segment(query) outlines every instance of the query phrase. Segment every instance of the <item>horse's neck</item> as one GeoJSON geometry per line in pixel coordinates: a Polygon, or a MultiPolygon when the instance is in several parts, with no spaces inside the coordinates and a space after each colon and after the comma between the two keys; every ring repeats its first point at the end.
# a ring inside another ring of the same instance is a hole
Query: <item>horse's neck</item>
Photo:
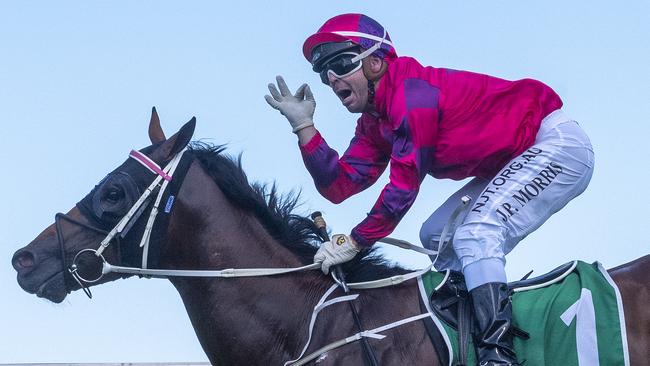
{"type": "MultiPolygon", "coordinates": [[[[295,356],[295,351],[306,337],[305,321],[318,299],[318,294],[322,294],[325,290],[321,280],[315,274],[274,277],[267,277],[240,279],[221,279],[177,280],[173,281],[182,297],[195,330],[204,349],[214,364],[281,364],[280,360],[287,360],[295,356]]],[[[241,248],[250,248],[252,244],[259,245],[264,238],[253,235],[248,239],[252,242],[232,242],[231,245],[241,246],[235,250],[242,258],[234,261],[225,267],[231,268],[288,267],[297,263],[284,263],[263,253],[242,251],[241,248]],[[264,258],[268,259],[264,265],[249,265],[251,257],[264,258]]],[[[225,268],[222,266],[208,267],[211,268],[225,268]]]]}
{"type": "MultiPolygon", "coordinates": [[[[306,322],[313,307],[327,287],[326,281],[316,273],[296,275],[240,279],[173,279],[173,283],[180,293],[198,337],[204,349],[214,364],[274,364],[290,358],[304,341],[306,334],[306,322]]],[[[302,265],[287,249],[275,241],[255,218],[236,209],[230,204],[215,186],[200,192],[189,190],[180,194],[175,210],[179,212],[170,227],[170,248],[168,254],[173,259],[167,264],[172,267],[211,269],[234,268],[293,267],[302,265]]]]}

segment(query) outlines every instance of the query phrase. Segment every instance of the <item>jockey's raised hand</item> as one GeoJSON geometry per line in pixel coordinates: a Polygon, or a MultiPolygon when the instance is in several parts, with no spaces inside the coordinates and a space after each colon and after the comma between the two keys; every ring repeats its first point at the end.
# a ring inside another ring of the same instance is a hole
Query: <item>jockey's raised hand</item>
{"type": "Polygon", "coordinates": [[[308,85],[303,84],[297,89],[295,95],[291,93],[282,76],[276,76],[277,86],[271,83],[268,86],[271,95],[265,95],[265,99],[270,106],[279,111],[286,117],[290,124],[294,133],[306,128],[314,125],[313,121],[313,117],[315,110],[316,103],[313,95],[308,85]]]}
{"type": "Polygon", "coordinates": [[[314,263],[321,263],[321,268],[324,274],[328,274],[331,266],[349,261],[355,257],[360,250],[354,240],[350,236],[343,234],[337,234],[332,236],[331,240],[326,242],[321,245],[314,257],[314,263]]]}

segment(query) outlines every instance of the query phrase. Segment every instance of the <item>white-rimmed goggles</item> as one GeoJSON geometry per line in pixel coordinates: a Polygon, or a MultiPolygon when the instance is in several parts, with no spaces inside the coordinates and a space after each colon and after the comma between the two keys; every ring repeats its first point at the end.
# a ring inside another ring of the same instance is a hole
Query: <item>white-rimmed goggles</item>
{"type": "Polygon", "coordinates": [[[386,32],[384,32],[384,36],[381,38],[361,33],[353,32],[335,32],[335,33],[346,36],[358,36],[379,41],[371,47],[360,53],[351,51],[347,51],[336,54],[326,61],[322,62],[319,73],[321,80],[324,84],[329,85],[329,80],[331,76],[338,78],[344,78],[354,73],[362,67],[362,60],[370,55],[381,47],[384,43],[392,45],[392,42],[386,40],[386,32]]]}

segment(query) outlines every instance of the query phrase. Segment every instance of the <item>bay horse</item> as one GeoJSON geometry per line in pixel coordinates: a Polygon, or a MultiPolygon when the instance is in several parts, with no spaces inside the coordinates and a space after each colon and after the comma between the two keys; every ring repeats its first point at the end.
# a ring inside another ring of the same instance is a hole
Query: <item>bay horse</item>
{"type": "MultiPolygon", "coordinates": [[[[104,178],[91,192],[66,214],[56,214],[55,221],[30,243],[16,252],[12,259],[19,285],[26,291],[56,303],[61,302],[72,291],[82,289],[90,294],[88,287],[133,275],[129,273],[103,272],[102,262],[137,268],[148,267],[176,270],[213,270],[221,268],[298,268],[311,264],[322,234],[310,219],[293,213],[297,200],[295,195],[280,196],[273,187],[249,183],[239,161],[223,154],[223,147],[190,142],[195,126],[194,118],[167,140],[154,108],[148,129],[152,145],[133,153],[141,158],[127,160],[104,178]],[[171,194],[159,205],[162,212],[150,214],[159,207],[152,194],[143,200],[145,193],[169,183],[171,194]],[[178,156],[183,156],[174,175],[160,167],[167,166],[178,156]],[[153,177],[162,177],[156,185],[152,183],[153,177]],[[119,233],[111,229],[123,223],[119,233]],[[152,222],[146,218],[164,216],[152,222]]],[[[281,365],[298,357],[306,342],[313,310],[326,291],[334,285],[333,279],[316,270],[252,278],[170,277],[170,281],[179,292],[201,345],[213,365],[281,365]]],[[[631,365],[650,365],[650,285],[647,280],[650,272],[650,255],[608,271],[620,289],[623,301],[631,365]]],[[[381,365],[443,365],[444,351],[435,348],[422,321],[414,321],[383,332],[384,339],[366,338],[381,365]]],[[[422,313],[416,281],[406,281],[394,286],[361,291],[354,304],[364,328],[372,329],[422,313]]],[[[341,302],[330,306],[318,315],[307,353],[359,332],[348,305],[341,302]]],[[[369,252],[342,266],[350,282],[372,280],[408,273],[405,269],[390,265],[381,257],[369,252]]],[[[359,365],[368,363],[362,347],[350,344],[325,352],[309,364],[328,365],[359,365]]],[[[334,295],[345,295],[338,288],[334,295]]]]}

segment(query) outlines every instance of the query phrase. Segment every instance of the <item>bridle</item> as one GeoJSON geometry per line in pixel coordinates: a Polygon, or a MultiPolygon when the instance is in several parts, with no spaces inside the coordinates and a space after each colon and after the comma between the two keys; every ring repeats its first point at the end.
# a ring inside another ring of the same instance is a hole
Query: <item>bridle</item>
{"type": "MultiPolygon", "coordinates": [[[[66,273],[70,275],[84,291],[86,295],[92,298],[91,292],[87,285],[98,282],[106,275],[110,273],[117,273],[125,275],[135,275],[156,278],[183,277],[217,277],[224,278],[265,276],[285,274],[299,271],[320,269],[320,264],[310,264],[305,266],[292,268],[264,268],[209,270],[182,270],[152,269],[148,268],[149,246],[155,222],[158,215],[161,201],[187,148],[175,155],[163,169],[146,155],[134,150],[128,155],[156,175],[154,179],[119,222],[109,231],[104,230],[82,222],[63,213],[58,213],[55,217],[57,236],[59,242],[63,264],[66,273]],[[130,228],[146,209],[152,198],[152,193],[158,188],[158,194],[154,202],[139,245],[142,250],[141,268],[111,265],[102,254],[112,242],[116,243],[119,258],[121,248],[120,239],[124,237],[130,228]],[[88,248],[78,251],[68,267],[66,261],[65,242],[60,225],[62,219],[104,236],[97,249],[88,248]],[[85,253],[92,254],[101,261],[102,267],[101,272],[98,276],[90,278],[79,273],[78,261],[85,253]]],[[[169,213],[175,199],[175,195],[169,195],[164,208],[164,212],[169,213]]],[[[179,188],[185,174],[175,182],[179,188]]]]}
{"type": "MultiPolygon", "coordinates": [[[[107,271],[110,266],[103,255],[104,250],[114,241],[116,242],[116,249],[118,253],[118,258],[121,258],[121,248],[120,241],[151,203],[151,195],[158,188],[158,194],[151,209],[139,246],[142,250],[142,268],[147,269],[149,253],[149,245],[155,221],[158,214],[161,201],[183,156],[187,149],[186,148],[176,154],[166,166],[162,168],[147,156],[136,150],[130,152],[129,157],[134,159],[143,166],[156,175],[154,179],[127,212],[110,231],[98,228],[62,213],[56,213],[55,218],[55,225],[64,269],[78,284],[88,297],[92,298],[92,294],[87,284],[97,283],[106,273],[118,271],[107,271]],[[81,227],[105,236],[97,249],[85,248],[76,253],[70,265],[67,267],[66,258],[65,242],[60,221],[65,220],[81,227]],[[96,258],[100,259],[102,264],[102,270],[97,278],[88,278],[79,273],[78,261],[83,253],[93,253],[96,258]]],[[[173,195],[169,195],[164,211],[169,212],[175,198],[173,195]]]]}
{"type": "MultiPolygon", "coordinates": [[[[97,228],[60,212],[55,215],[55,223],[64,271],[64,277],[67,281],[66,273],[70,275],[91,299],[92,295],[88,285],[100,281],[106,274],[113,273],[159,278],[180,277],[217,277],[224,278],[269,276],[309,270],[321,269],[320,263],[314,263],[300,267],[288,268],[263,268],[211,270],[173,270],[148,268],[149,245],[161,202],[187,149],[186,148],[176,154],[163,169],[150,158],[138,151],[133,150],[128,155],[156,175],[154,179],[127,212],[110,231],[97,228]],[[110,265],[102,253],[115,240],[118,258],[122,258],[120,241],[139,218],[151,202],[151,195],[157,188],[158,193],[151,209],[139,246],[142,250],[141,268],[110,265]],[[66,220],[81,227],[105,236],[97,249],[85,248],[76,253],[70,265],[66,263],[65,241],[61,229],[61,220],[66,220]],[[90,254],[101,261],[102,267],[101,272],[96,278],[89,278],[79,273],[78,261],[84,253],[90,254]]],[[[309,338],[298,358],[284,364],[296,366],[303,365],[315,359],[322,353],[365,338],[383,339],[381,332],[415,321],[421,320],[434,314],[427,312],[397,321],[372,330],[362,331],[344,339],[331,343],[311,354],[305,355],[311,341],[313,328],[318,313],[326,307],[344,301],[354,301],[359,295],[348,295],[326,300],[342,283],[331,272],[336,283],[322,296],[313,312],[309,328],[309,338]]],[[[429,255],[436,255],[442,251],[449,240],[444,240],[462,218],[469,207],[469,198],[463,197],[462,204],[455,210],[441,235],[443,239],[437,251],[425,249],[401,240],[386,238],[382,242],[429,255]]],[[[347,283],[347,288],[361,290],[397,285],[409,280],[420,277],[434,268],[432,264],[419,270],[378,280],[354,283],[347,283]]],[[[164,209],[166,213],[170,212],[175,196],[169,194],[164,209]]],[[[187,166],[175,184],[179,187],[187,172],[187,166]]]]}

